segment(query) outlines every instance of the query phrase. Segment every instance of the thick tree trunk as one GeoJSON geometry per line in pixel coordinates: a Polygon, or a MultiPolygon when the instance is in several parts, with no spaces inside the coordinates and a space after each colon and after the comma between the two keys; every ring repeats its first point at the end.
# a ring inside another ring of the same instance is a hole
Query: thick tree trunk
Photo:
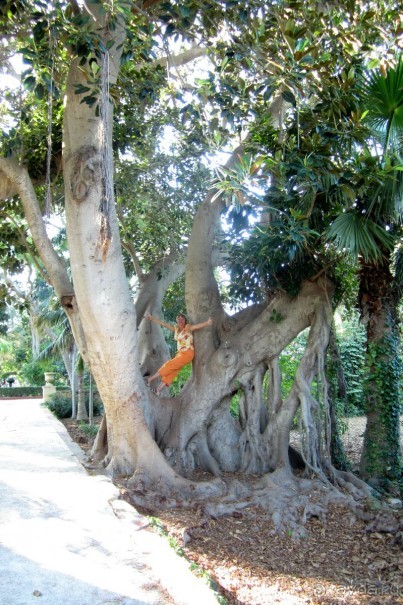
{"type": "Polygon", "coordinates": [[[48,280],[53,287],[69,319],[75,340],[79,347],[85,360],[86,349],[84,333],[83,333],[79,314],[75,302],[73,286],[69,278],[64,258],[58,256],[48,236],[36,194],[31,180],[26,168],[14,159],[0,157],[0,175],[14,182],[16,191],[20,197],[27,222],[39,256],[46,269],[48,280]]]}
{"type": "MultiPolygon", "coordinates": [[[[162,441],[162,446],[171,462],[179,472],[190,474],[197,465],[217,475],[221,469],[218,460],[226,458],[241,466],[230,470],[243,470],[254,473],[262,473],[285,462],[276,448],[268,454],[267,438],[261,438],[268,421],[268,412],[262,400],[262,369],[270,363],[296,335],[309,325],[322,307],[327,308],[331,292],[321,284],[306,283],[295,301],[284,294],[279,294],[258,318],[237,331],[237,326],[233,325],[233,333],[227,333],[228,340],[223,343],[194,370],[193,378],[184,388],[180,396],[173,405],[177,410],[173,417],[172,428],[162,441]],[[228,439],[220,439],[220,434],[214,428],[216,412],[236,391],[243,394],[242,403],[241,426],[231,428],[227,425],[228,439]],[[275,308],[282,309],[283,320],[279,323],[271,322],[275,308]],[[242,435],[238,443],[236,437],[242,428],[242,435]]],[[[281,447],[288,453],[288,440],[291,423],[302,396],[295,397],[296,404],[281,407],[271,418],[285,434],[281,447]]],[[[326,334],[315,343],[313,359],[317,360],[319,353],[327,344],[326,334]]],[[[315,365],[315,372],[310,368],[312,376],[307,378],[301,369],[300,383],[304,382],[306,392],[317,370],[315,365]]],[[[314,333],[318,339],[319,327],[314,333]]]]}
{"type": "Polygon", "coordinates": [[[390,487],[390,483],[397,484],[401,479],[399,400],[399,332],[397,320],[397,307],[399,300],[398,292],[391,272],[388,254],[380,264],[374,265],[362,265],[360,273],[360,281],[359,302],[362,320],[366,324],[367,334],[367,375],[365,388],[367,421],[360,465],[360,473],[363,478],[378,487],[390,487]]]}
{"type": "MultiPolygon", "coordinates": [[[[105,407],[108,429],[108,455],[105,461],[111,474],[131,475],[140,467],[147,468],[155,453],[155,444],[147,428],[143,412],[143,405],[146,395],[138,366],[135,311],[123,266],[118,226],[113,196],[112,159],[106,151],[111,149],[112,104],[106,99],[104,115],[97,116],[93,107],[81,102],[82,98],[75,94],[75,86],[83,82],[82,69],[74,58],[71,64],[66,88],[63,137],[64,145],[63,166],[65,183],[66,225],[75,295],[74,303],[78,308],[85,337],[85,354],[105,407]]],[[[120,56],[118,52],[104,57],[108,64],[108,86],[116,80],[120,56]]],[[[124,38],[124,29],[119,24],[113,32],[114,48],[119,47],[124,38]]],[[[104,45],[111,39],[111,32],[104,30],[104,45]]]]}

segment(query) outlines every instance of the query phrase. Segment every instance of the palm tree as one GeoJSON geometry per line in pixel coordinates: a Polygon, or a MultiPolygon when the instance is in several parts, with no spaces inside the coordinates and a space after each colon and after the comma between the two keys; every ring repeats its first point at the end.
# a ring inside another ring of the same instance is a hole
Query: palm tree
{"type": "Polygon", "coordinates": [[[367,422],[360,465],[360,474],[377,487],[390,488],[401,480],[399,424],[399,350],[398,305],[401,297],[403,284],[401,263],[402,229],[401,225],[403,186],[401,157],[403,128],[403,61],[401,56],[395,66],[389,69],[385,76],[379,71],[373,71],[362,89],[363,105],[368,108],[366,119],[373,136],[373,145],[356,157],[356,162],[362,166],[362,181],[353,205],[349,210],[338,216],[329,229],[328,236],[337,241],[339,246],[353,253],[359,260],[359,284],[358,305],[367,333],[367,369],[366,390],[367,422]]]}
{"type": "Polygon", "coordinates": [[[84,379],[84,363],[78,352],[67,317],[61,307],[52,308],[48,300],[42,306],[41,310],[37,318],[37,324],[44,330],[51,339],[51,343],[39,353],[38,359],[47,359],[53,357],[55,353],[61,355],[65,365],[68,374],[71,387],[72,399],[72,418],[79,420],[89,419],[85,404],[84,379]],[[78,396],[76,405],[76,389],[78,396]]]}

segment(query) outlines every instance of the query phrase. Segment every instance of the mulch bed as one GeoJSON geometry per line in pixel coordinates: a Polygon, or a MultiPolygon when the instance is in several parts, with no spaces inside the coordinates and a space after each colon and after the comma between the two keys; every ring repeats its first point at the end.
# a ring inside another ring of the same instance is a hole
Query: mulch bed
{"type": "MultiPolygon", "coordinates": [[[[207,520],[191,510],[162,511],[157,514],[165,533],[171,537],[182,554],[201,571],[206,572],[228,605],[403,605],[403,554],[401,544],[392,533],[368,532],[365,524],[340,505],[331,505],[324,521],[313,517],[306,525],[307,533],[304,538],[295,539],[290,531],[281,535],[275,534],[270,514],[259,507],[253,506],[231,516],[207,520]]],[[[357,461],[363,429],[362,419],[354,419],[345,439],[348,455],[357,461]]],[[[72,420],[62,421],[73,439],[87,452],[94,440],[83,432],[78,423],[72,420]]]]}
{"type": "Polygon", "coordinates": [[[324,523],[314,518],[307,523],[307,537],[295,541],[291,533],[280,535],[274,534],[270,515],[265,510],[255,507],[244,510],[241,516],[220,518],[216,520],[201,521],[198,527],[194,513],[187,511],[162,512],[159,516],[167,531],[181,545],[187,542],[183,549],[187,558],[209,572],[220,587],[229,604],[236,605],[250,604],[263,605],[274,603],[349,604],[392,604],[403,603],[403,557],[400,546],[394,543],[394,536],[390,534],[366,533],[364,523],[353,518],[349,512],[340,507],[331,507],[324,523]]]}

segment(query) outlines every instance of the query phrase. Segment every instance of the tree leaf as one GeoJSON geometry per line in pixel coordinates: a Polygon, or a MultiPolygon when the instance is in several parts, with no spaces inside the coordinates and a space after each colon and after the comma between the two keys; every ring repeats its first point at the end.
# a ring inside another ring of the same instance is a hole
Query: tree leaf
{"type": "Polygon", "coordinates": [[[282,94],[283,99],[287,102],[291,104],[292,106],[296,107],[297,103],[296,98],[292,92],[290,91],[283,91],[282,94]]]}

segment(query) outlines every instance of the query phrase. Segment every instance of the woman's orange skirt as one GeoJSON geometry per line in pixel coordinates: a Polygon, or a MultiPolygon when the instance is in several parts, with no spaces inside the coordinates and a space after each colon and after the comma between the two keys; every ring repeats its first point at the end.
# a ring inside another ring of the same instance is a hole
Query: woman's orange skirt
{"type": "Polygon", "coordinates": [[[194,350],[180,351],[178,352],[175,357],[165,363],[158,371],[159,375],[166,386],[169,386],[182,368],[193,360],[194,356],[194,350]]]}

